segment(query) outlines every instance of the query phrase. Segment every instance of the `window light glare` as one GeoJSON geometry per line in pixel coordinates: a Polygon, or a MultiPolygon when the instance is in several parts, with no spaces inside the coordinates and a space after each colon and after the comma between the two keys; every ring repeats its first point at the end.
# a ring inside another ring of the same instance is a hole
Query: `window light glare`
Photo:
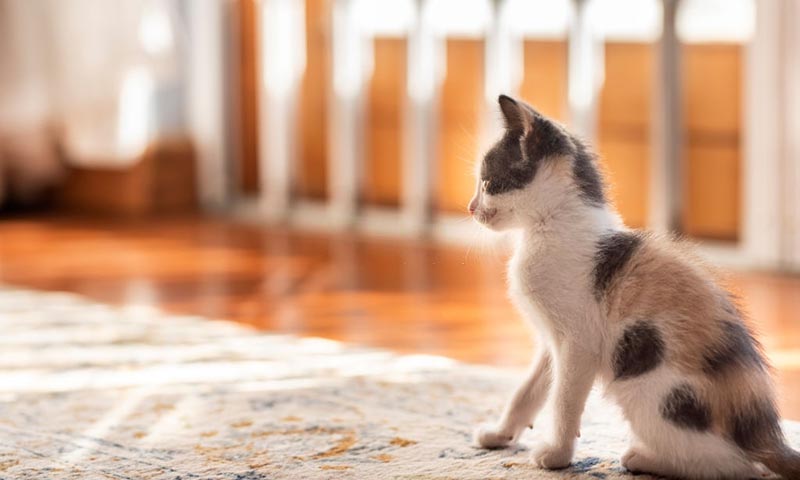
{"type": "Polygon", "coordinates": [[[139,27],[138,37],[145,51],[152,55],[161,55],[170,51],[173,46],[173,31],[169,16],[163,3],[157,2],[151,2],[144,10],[139,27]]]}
{"type": "Polygon", "coordinates": [[[484,34],[492,17],[492,9],[488,0],[430,0],[429,6],[430,18],[436,33],[442,36],[477,37],[484,34]]]}
{"type": "Polygon", "coordinates": [[[677,16],[677,32],[680,39],[685,42],[690,43],[719,42],[746,42],[752,37],[755,29],[755,4],[753,0],[683,0],[680,4],[677,16]]]}
{"type": "Polygon", "coordinates": [[[413,0],[355,0],[353,8],[360,31],[373,36],[401,36],[406,34],[411,27],[414,20],[415,8],[413,0]]]}
{"type": "Polygon", "coordinates": [[[605,39],[628,41],[644,41],[651,42],[657,40],[661,33],[662,15],[663,11],[659,0],[596,0],[588,2],[587,13],[593,31],[605,39]]]}
{"type": "Polygon", "coordinates": [[[303,12],[298,3],[291,0],[269,0],[265,5],[263,19],[263,67],[265,87],[268,93],[277,98],[286,96],[297,83],[305,67],[305,38],[302,27],[303,19],[303,12]]]}
{"type": "Polygon", "coordinates": [[[572,8],[570,0],[508,0],[501,12],[501,21],[513,34],[525,37],[546,38],[564,38],[567,34],[572,8]]]}
{"type": "Polygon", "coordinates": [[[149,71],[143,66],[132,67],[125,75],[121,86],[118,114],[118,127],[117,136],[118,150],[122,158],[132,158],[144,150],[149,139],[149,107],[154,87],[154,81],[149,71]]]}

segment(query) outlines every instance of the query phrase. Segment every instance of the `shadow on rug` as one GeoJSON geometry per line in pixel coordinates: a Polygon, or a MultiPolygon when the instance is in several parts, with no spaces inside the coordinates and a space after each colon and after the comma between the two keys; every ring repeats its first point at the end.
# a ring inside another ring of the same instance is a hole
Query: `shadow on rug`
{"type": "MultiPolygon", "coordinates": [[[[71,295],[0,289],[0,412],[0,478],[103,479],[214,479],[251,480],[295,478],[491,479],[631,478],[616,460],[625,448],[626,429],[616,410],[594,395],[587,407],[575,463],[560,473],[537,470],[527,462],[528,448],[540,434],[538,430],[527,431],[519,447],[497,451],[480,450],[470,444],[473,426],[496,417],[520,372],[462,365],[440,357],[404,356],[322,340],[260,334],[240,325],[191,317],[169,315],[142,308],[116,308],[89,302],[71,295]]],[[[791,439],[797,446],[799,427],[787,424],[791,439]]]]}

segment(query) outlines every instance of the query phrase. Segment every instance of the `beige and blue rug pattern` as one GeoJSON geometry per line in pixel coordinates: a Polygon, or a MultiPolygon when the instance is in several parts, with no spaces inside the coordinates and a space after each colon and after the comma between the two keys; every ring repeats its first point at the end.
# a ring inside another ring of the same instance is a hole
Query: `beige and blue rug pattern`
{"type": "MultiPolygon", "coordinates": [[[[625,448],[626,428],[615,410],[594,395],[587,409],[575,463],[564,472],[539,471],[527,462],[528,448],[542,432],[527,431],[519,447],[494,452],[473,447],[470,432],[476,424],[495,418],[520,372],[462,365],[440,357],[396,355],[383,351],[347,346],[332,341],[262,334],[238,325],[198,318],[169,315],[143,307],[117,308],[90,302],[75,296],[5,288],[0,291],[0,479],[143,479],[176,480],[205,479],[235,480],[359,478],[372,479],[490,479],[630,478],[616,460],[625,448]]],[[[797,446],[800,430],[792,426],[792,438],[797,446]]]]}

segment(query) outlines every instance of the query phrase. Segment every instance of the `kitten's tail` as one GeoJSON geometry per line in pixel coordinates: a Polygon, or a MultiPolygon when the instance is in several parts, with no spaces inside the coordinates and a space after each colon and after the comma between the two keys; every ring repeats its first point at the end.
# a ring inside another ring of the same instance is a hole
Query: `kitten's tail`
{"type": "Polygon", "coordinates": [[[779,475],[784,479],[789,480],[800,479],[800,453],[785,445],[780,445],[779,447],[769,452],[753,452],[755,457],[773,472],[779,475]]]}

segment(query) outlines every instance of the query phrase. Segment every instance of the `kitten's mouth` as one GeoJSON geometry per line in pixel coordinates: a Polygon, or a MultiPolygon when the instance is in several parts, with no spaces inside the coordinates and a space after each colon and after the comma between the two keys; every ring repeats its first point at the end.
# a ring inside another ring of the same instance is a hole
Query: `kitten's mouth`
{"type": "Polygon", "coordinates": [[[483,209],[476,212],[476,218],[480,223],[489,224],[496,215],[497,211],[496,207],[491,209],[483,209]]]}

